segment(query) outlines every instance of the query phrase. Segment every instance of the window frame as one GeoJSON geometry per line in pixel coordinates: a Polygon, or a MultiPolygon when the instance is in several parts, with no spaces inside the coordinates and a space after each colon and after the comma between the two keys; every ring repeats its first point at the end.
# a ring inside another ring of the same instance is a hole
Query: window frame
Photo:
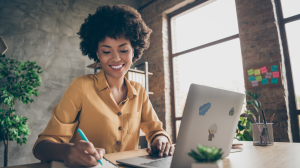
{"type": "Polygon", "coordinates": [[[289,97],[288,95],[289,105],[289,110],[290,116],[291,128],[293,140],[293,142],[300,142],[299,133],[299,128],[300,110],[297,110],[295,93],[293,79],[291,65],[289,52],[287,38],[286,33],[285,24],[288,23],[295,21],[300,20],[300,13],[297,15],[292,16],[287,18],[283,18],[283,13],[282,9],[281,0],[275,0],[275,4],[277,17],[282,44],[283,50],[284,59],[286,70],[286,75],[288,87],[288,91],[289,97]]]}
{"type": "Polygon", "coordinates": [[[182,117],[176,117],[175,93],[175,87],[174,82],[175,84],[174,77],[173,58],[188,53],[198,50],[208,47],[225,42],[238,38],[239,38],[239,34],[237,34],[227,37],[211,42],[198,46],[173,54],[172,42],[171,21],[172,17],[176,16],[180,14],[189,10],[190,9],[209,1],[210,0],[198,0],[183,7],[169,14],[167,14],[168,34],[169,40],[169,63],[170,71],[171,91],[171,105],[172,117],[173,127],[174,143],[176,143],[177,135],[176,121],[181,120],[182,117]]]}

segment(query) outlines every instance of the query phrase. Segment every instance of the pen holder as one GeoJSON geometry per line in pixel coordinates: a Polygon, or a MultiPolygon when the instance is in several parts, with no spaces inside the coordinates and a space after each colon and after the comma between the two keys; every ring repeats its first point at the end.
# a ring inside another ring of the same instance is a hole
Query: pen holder
{"type": "Polygon", "coordinates": [[[261,123],[262,124],[252,124],[252,129],[253,141],[253,145],[256,146],[269,146],[274,145],[273,128],[273,123],[269,123],[265,124],[261,123]]]}

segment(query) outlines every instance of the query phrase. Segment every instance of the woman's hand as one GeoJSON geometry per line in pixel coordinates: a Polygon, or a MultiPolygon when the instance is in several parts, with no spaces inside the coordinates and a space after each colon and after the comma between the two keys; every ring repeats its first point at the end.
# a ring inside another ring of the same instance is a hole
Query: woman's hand
{"type": "Polygon", "coordinates": [[[160,135],[156,137],[155,138],[151,144],[151,146],[147,148],[148,155],[157,154],[161,157],[171,155],[173,155],[175,147],[174,145],[171,145],[167,137],[163,136],[164,135],[160,135]]]}
{"type": "Polygon", "coordinates": [[[94,166],[99,164],[98,159],[102,159],[104,154],[105,154],[105,149],[101,148],[95,148],[93,144],[91,142],[87,142],[83,140],[80,140],[80,141],[74,144],[75,145],[70,145],[70,147],[66,151],[64,155],[64,164],[67,166],[87,166],[89,167],[94,166]]]}

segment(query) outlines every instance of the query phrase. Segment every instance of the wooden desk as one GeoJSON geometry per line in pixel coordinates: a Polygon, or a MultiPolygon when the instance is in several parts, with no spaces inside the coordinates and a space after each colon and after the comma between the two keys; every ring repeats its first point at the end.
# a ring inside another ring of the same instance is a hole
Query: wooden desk
{"type": "MultiPolygon", "coordinates": [[[[243,151],[241,152],[232,153],[227,157],[223,161],[223,167],[226,168],[242,168],[240,167],[247,168],[280,168],[284,167],[289,168],[300,167],[300,143],[293,143],[275,142],[274,146],[253,146],[251,142],[244,142],[243,151]]],[[[139,156],[147,154],[144,148],[139,150],[122,152],[110,154],[104,156],[116,164],[115,160],[139,156]]],[[[26,165],[12,166],[8,168],[49,168],[51,163],[36,163],[34,164],[28,164],[26,165]]]]}

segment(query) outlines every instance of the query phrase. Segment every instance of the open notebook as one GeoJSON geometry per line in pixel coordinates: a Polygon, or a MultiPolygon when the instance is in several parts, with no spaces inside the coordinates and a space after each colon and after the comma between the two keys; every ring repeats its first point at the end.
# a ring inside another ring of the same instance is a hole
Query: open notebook
{"type": "MultiPolygon", "coordinates": [[[[103,166],[99,164],[97,166],[89,167],[87,168],[117,168],[118,166],[114,164],[105,158],[103,156],[103,160],[102,158],[101,160],[103,164],[103,166]]],[[[51,163],[51,168],[67,168],[69,167],[65,166],[63,162],[53,161],[51,163]]],[[[71,168],[75,168],[77,167],[73,167],[71,168]]],[[[84,167],[79,167],[82,168],[84,167]]]]}

